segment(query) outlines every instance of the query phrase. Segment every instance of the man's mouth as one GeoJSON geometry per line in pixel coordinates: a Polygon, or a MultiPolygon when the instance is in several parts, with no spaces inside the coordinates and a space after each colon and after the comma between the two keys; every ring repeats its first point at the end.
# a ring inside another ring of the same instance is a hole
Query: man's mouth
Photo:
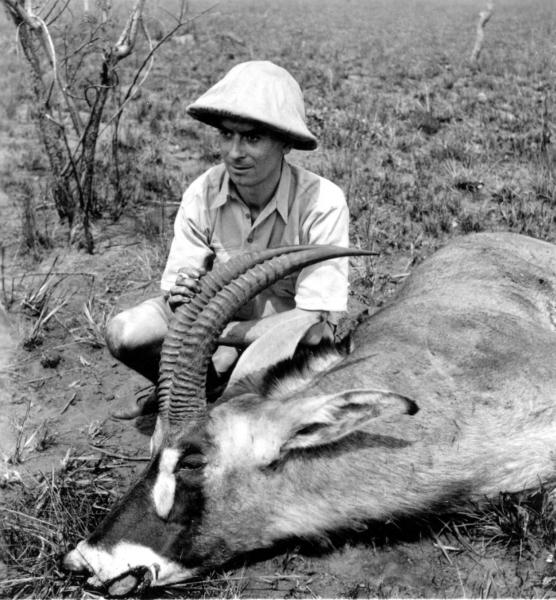
{"type": "Polygon", "coordinates": [[[233,172],[242,173],[248,171],[252,167],[248,165],[235,165],[231,164],[230,166],[229,164],[229,169],[233,171],[233,172]]]}

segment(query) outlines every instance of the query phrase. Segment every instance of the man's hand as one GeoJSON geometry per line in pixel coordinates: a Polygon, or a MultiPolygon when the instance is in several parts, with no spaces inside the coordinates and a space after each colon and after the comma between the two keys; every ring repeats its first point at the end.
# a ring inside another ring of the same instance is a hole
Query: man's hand
{"type": "Polygon", "coordinates": [[[174,311],[182,304],[189,302],[192,297],[196,295],[200,290],[199,278],[206,273],[205,267],[183,267],[179,269],[175,284],[168,293],[168,301],[170,308],[174,311]]]}
{"type": "Polygon", "coordinates": [[[299,343],[306,346],[315,346],[326,340],[333,342],[334,340],[334,328],[328,321],[324,320],[315,324],[309,329],[299,343]]]}

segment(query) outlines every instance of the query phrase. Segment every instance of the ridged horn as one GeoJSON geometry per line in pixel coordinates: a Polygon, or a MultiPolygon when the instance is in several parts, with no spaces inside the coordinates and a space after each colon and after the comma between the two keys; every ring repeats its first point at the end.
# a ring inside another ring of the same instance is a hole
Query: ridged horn
{"type": "Polygon", "coordinates": [[[205,387],[208,362],[216,347],[218,337],[240,306],[284,276],[315,263],[333,258],[354,255],[371,255],[369,251],[331,246],[295,246],[286,248],[278,248],[242,256],[220,266],[201,280],[201,292],[193,302],[182,306],[176,313],[175,321],[180,321],[171,328],[179,340],[165,342],[164,373],[161,368],[161,381],[159,387],[159,415],[173,426],[191,418],[202,416],[206,410],[206,400],[205,387]],[[173,374],[168,388],[168,374],[171,370],[173,374]]]}
{"type": "Polygon", "coordinates": [[[226,285],[259,262],[275,257],[277,254],[302,250],[304,246],[291,246],[251,253],[245,253],[232,259],[225,263],[218,263],[215,268],[204,275],[200,280],[200,291],[186,303],[181,305],[177,308],[169,325],[169,330],[165,337],[161,354],[157,394],[160,415],[166,415],[169,398],[169,392],[177,359],[183,344],[188,338],[189,329],[208,302],[226,285]]]}

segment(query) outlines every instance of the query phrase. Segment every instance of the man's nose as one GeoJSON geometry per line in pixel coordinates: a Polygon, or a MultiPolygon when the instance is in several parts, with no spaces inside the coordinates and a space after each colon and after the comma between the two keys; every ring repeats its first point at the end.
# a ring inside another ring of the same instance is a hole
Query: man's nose
{"type": "Polygon", "coordinates": [[[242,139],[240,135],[236,133],[231,137],[228,153],[229,157],[233,159],[243,157],[243,146],[242,139]]]}

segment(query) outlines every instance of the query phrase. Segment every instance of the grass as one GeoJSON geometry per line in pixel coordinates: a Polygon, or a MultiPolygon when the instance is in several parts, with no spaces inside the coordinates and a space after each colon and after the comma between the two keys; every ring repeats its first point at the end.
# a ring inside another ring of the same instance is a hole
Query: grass
{"type": "Polygon", "coordinates": [[[83,588],[82,584],[71,580],[61,568],[62,550],[69,539],[76,540],[84,537],[92,525],[98,523],[116,498],[119,479],[115,470],[121,463],[94,456],[71,456],[69,450],[60,468],[54,472],[40,475],[40,480],[34,488],[22,488],[19,494],[5,494],[10,500],[0,502],[0,558],[9,571],[2,582],[2,592],[11,597],[75,597],[83,588]]]}
{"type": "MultiPolygon", "coordinates": [[[[125,461],[108,457],[88,456],[75,456],[68,451],[59,468],[49,473],[39,474],[34,487],[22,487],[20,481],[5,483],[5,495],[0,502],[0,564],[8,571],[2,579],[2,593],[11,598],[81,598],[92,597],[86,590],[85,577],[68,575],[60,566],[64,552],[90,532],[107,513],[121,491],[125,461]]],[[[235,573],[225,571],[214,573],[205,579],[183,583],[161,590],[155,597],[174,598],[190,597],[197,598],[215,597],[226,598],[238,598],[249,581],[241,569],[235,573]]],[[[259,590],[272,590],[280,580],[289,579],[294,587],[304,580],[304,576],[269,575],[256,578],[259,590]]]]}
{"type": "Polygon", "coordinates": [[[106,302],[99,301],[94,296],[90,296],[83,305],[82,310],[83,321],[81,327],[72,330],[72,334],[77,342],[90,345],[94,348],[101,348],[106,345],[105,338],[106,325],[112,314],[113,307],[108,306],[106,302]]]}
{"type": "MultiPolygon", "coordinates": [[[[444,8],[434,0],[418,5],[352,1],[340,27],[334,26],[337,3],[331,0],[319,3],[318,18],[311,0],[301,5],[290,0],[288,7],[235,2],[208,13],[192,27],[192,43],[186,48],[173,42],[162,48],[148,83],[131,103],[121,126],[123,135],[125,205],[130,213],[145,205],[147,218],[137,220],[138,231],[148,237],[159,233],[168,237],[172,211],[156,211],[161,201],[178,202],[183,187],[205,168],[218,160],[209,130],[187,118],[185,105],[233,64],[252,56],[272,59],[292,70],[305,90],[309,125],[321,139],[321,148],[314,154],[297,153],[294,159],[332,179],[345,190],[353,217],[353,239],[365,241],[358,218],[361,212],[382,204],[387,214],[376,214],[379,245],[403,251],[413,246],[427,254],[451,235],[481,230],[511,229],[554,240],[555,226],[548,215],[554,204],[553,158],[549,141],[552,124],[550,42],[541,36],[532,36],[533,27],[550,22],[554,10],[547,1],[535,0],[527,19],[518,17],[519,5],[511,0],[489,22],[480,71],[468,69],[465,58],[473,41],[477,3],[470,0],[444,8]],[[496,211],[497,196],[512,188],[525,204],[515,217],[508,210],[496,211]],[[302,32],[289,17],[290,10],[302,17],[311,15],[312,29],[302,32]],[[275,37],[264,35],[268,21],[282,35],[275,37]],[[483,204],[480,211],[468,205],[476,198],[483,204]],[[534,205],[539,194],[546,200],[543,208],[534,205]],[[288,40],[301,40],[294,53],[288,40]],[[480,194],[473,193],[473,182],[481,183],[480,194]],[[418,205],[428,205],[422,219],[413,217],[422,215],[418,205]],[[188,160],[195,161],[196,167],[183,169],[188,160]],[[520,227],[521,214],[526,215],[527,225],[520,227]],[[219,35],[225,22],[228,35],[219,35]]],[[[110,212],[112,198],[99,171],[99,211],[110,212]]],[[[167,13],[149,16],[159,26],[171,24],[167,13]]],[[[209,3],[199,1],[192,11],[207,9],[209,3]]],[[[122,82],[129,73],[132,65],[122,65],[122,82]]]]}
{"type": "MultiPolygon", "coordinates": [[[[8,570],[3,582],[3,592],[12,597],[52,597],[69,598],[86,597],[85,577],[70,576],[61,569],[61,559],[65,550],[92,530],[108,511],[118,495],[122,484],[122,461],[107,457],[89,456],[73,456],[69,450],[59,468],[51,473],[40,474],[34,487],[22,487],[19,493],[6,496],[6,500],[0,502],[0,559],[8,570]]],[[[476,505],[472,505],[443,523],[437,518],[430,535],[431,543],[441,550],[452,568],[458,564],[458,555],[467,554],[475,560],[487,560],[495,547],[500,557],[511,556],[520,564],[529,566],[536,561],[534,584],[548,594],[556,588],[554,505],[553,498],[546,487],[540,486],[535,490],[517,495],[501,494],[498,498],[476,505]]],[[[307,571],[302,557],[294,553],[273,561],[272,571],[264,575],[248,575],[244,569],[214,572],[202,580],[195,580],[161,590],[157,597],[177,598],[185,596],[195,598],[211,597],[238,598],[248,589],[264,595],[280,590],[296,597],[315,596],[311,589],[311,570],[307,571]],[[289,564],[293,559],[301,564],[289,564]]],[[[375,591],[381,597],[389,587],[380,584],[375,591]]],[[[485,589],[493,584],[486,579],[479,584],[485,589]]],[[[15,483],[5,484],[13,493],[15,483]]],[[[522,593],[528,589],[523,581],[522,593]]],[[[429,537],[424,528],[422,536],[429,537]]]]}
{"type": "Polygon", "coordinates": [[[53,317],[68,303],[68,299],[60,297],[56,292],[57,288],[66,276],[53,275],[53,271],[58,258],[55,258],[50,268],[42,280],[35,281],[33,286],[28,286],[25,294],[21,302],[22,310],[29,314],[33,319],[23,341],[23,347],[29,350],[34,348],[42,344],[46,326],[53,317]]]}
{"type": "Polygon", "coordinates": [[[501,493],[497,499],[489,500],[480,506],[472,506],[462,513],[459,523],[449,525],[457,537],[464,533],[468,539],[481,542],[485,546],[496,544],[510,551],[517,553],[520,559],[554,551],[556,543],[556,534],[554,518],[554,498],[551,490],[541,485],[538,489],[518,494],[501,493]]]}
{"type": "MultiPolygon", "coordinates": [[[[0,106],[7,118],[0,123],[3,227],[1,257],[1,293],[4,304],[22,311],[29,348],[63,331],[83,349],[103,346],[103,330],[117,298],[129,292],[149,292],[162,271],[181,191],[218,158],[213,131],[187,117],[185,107],[233,65],[252,58],[273,60],[292,71],[304,89],[309,127],[321,140],[314,153],[293,152],[290,159],[335,181],[345,191],[351,214],[351,242],[381,252],[372,262],[351,262],[353,297],[376,306],[392,295],[414,266],[453,236],[480,231],[513,231],[556,242],[556,156],[550,140],[554,138],[554,37],[556,6],[551,0],[533,0],[525,6],[517,0],[501,2],[488,25],[479,70],[469,68],[466,61],[473,45],[477,14],[484,4],[478,0],[397,0],[282,0],[230,0],[214,8],[191,26],[186,44],[168,43],[157,56],[149,79],[128,106],[120,124],[123,198],[114,199],[110,184],[109,139],[101,140],[96,185],[99,236],[110,237],[112,220],[130,223],[138,243],[125,252],[126,273],[115,270],[102,282],[111,292],[104,291],[95,274],[58,274],[52,257],[68,244],[46,190],[45,160],[40,154],[30,118],[29,95],[22,58],[13,52],[13,32],[0,15],[5,83],[0,93],[0,106]],[[81,287],[80,296],[65,297],[81,287]]],[[[7,593],[21,597],[80,596],[83,582],[68,579],[57,564],[64,545],[89,531],[114,499],[115,464],[76,456],[32,488],[10,488],[14,502],[3,515],[1,535],[9,553],[1,558],[10,568],[7,593]]],[[[541,490],[529,500],[502,497],[446,525],[450,542],[474,557],[495,546],[515,554],[522,563],[529,557],[554,553],[552,507],[546,490],[541,490]]],[[[204,584],[194,582],[177,590],[185,595],[238,597],[246,585],[241,574],[218,574],[204,584]]],[[[169,12],[178,4],[170,1],[151,5],[147,21],[156,33],[173,25],[169,12]]],[[[556,576],[548,562],[539,589],[548,595],[556,589],[556,576]]],[[[69,40],[79,41],[83,26],[75,6],[69,40]]],[[[120,81],[126,82],[139,59],[121,64],[120,81]]],[[[214,4],[208,0],[194,0],[189,9],[196,14],[214,4]]],[[[488,577],[481,583],[480,594],[493,594],[493,582],[488,577]]],[[[93,439],[103,434],[94,422],[87,435],[93,439]]],[[[127,4],[123,1],[115,8],[123,19],[127,4]]],[[[48,445],[47,430],[34,436],[48,445]]],[[[469,591],[464,580],[458,590],[469,591]]]]}

